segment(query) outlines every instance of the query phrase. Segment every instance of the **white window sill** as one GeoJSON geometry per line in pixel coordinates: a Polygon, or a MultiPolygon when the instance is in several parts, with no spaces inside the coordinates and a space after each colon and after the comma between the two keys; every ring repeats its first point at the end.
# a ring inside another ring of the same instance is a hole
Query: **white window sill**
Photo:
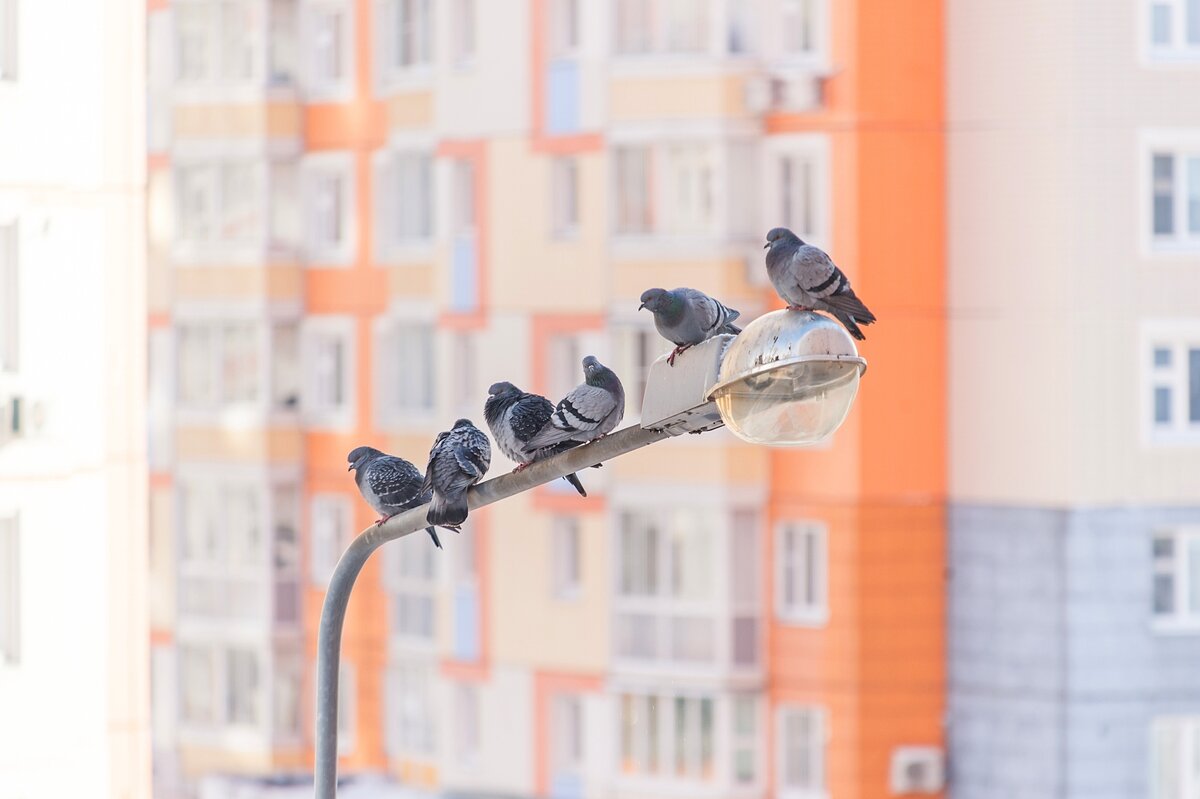
{"type": "Polygon", "coordinates": [[[1192,429],[1171,429],[1153,428],[1144,435],[1144,445],[1148,448],[1172,449],[1177,448],[1190,448],[1200,446],[1200,425],[1192,429]]]}
{"type": "Polygon", "coordinates": [[[266,82],[259,83],[253,82],[228,83],[204,82],[190,83],[175,80],[172,85],[172,100],[178,104],[193,104],[197,105],[252,102],[277,102],[281,103],[296,102],[298,95],[298,90],[294,80],[286,83],[273,84],[266,82]]]}
{"type": "Polygon", "coordinates": [[[822,628],[828,625],[829,615],[827,609],[808,611],[792,611],[780,610],[775,617],[779,623],[792,627],[811,628],[822,628]]]}
{"type": "Polygon", "coordinates": [[[334,83],[316,83],[304,87],[303,102],[307,104],[319,105],[320,104],[345,103],[353,100],[353,86],[349,80],[342,80],[334,83]]]}
{"type": "Polygon", "coordinates": [[[298,413],[294,411],[271,409],[256,404],[203,408],[183,406],[177,406],[174,412],[175,427],[207,427],[218,426],[239,429],[296,426],[300,421],[298,413]]]}
{"type": "Polygon", "coordinates": [[[690,52],[612,53],[610,71],[611,77],[680,76],[717,76],[755,71],[759,63],[757,57],[743,54],[716,53],[707,50],[690,52]]]}
{"type": "Polygon", "coordinates": [[[354,257],[353,247],[347,244],[334,248],[314,247],[307,248],[305,255],[305,266],[311,268],[348,268],[353,265],[354,257]]]}
{"type": "Polygon", "coordinates": [[[1152,237],[1149,243],[1148,254],[1153,257],[1168,256],[1185,256],[1193,258],[1200,254],[1200,237],[1174,237],[1170,238],[1162,237],[1152,237]]]}
{"type": "Polygon", "coordinates": [[[352,407],[337,410],[321,411],[304,411],[301,417],[306,428],[342,432],[352,429],[354,424],[354,415],[352,407]]]}
{"type": "Polygon", "coordinates": [[[410,244],[396,245],[381,249],[376,254],[375,259],[380,266],[417,266],[431,264],[435,259],[435,247],[432,240],[426,241],[415,241],[410,244]]]}
{"type": "Polygon", "coordinates": [[[380,83],[379,92],[385,95],[428,90],[432,89],[434,74],[431,64],[423,64],[400,68],[392,68],[386,71],[380,83]]]}
{"type": "Polygon", "coordinates": [[[1152,630],[1156,635],[1169,636],[1183,636],[1200,635],[1200,619],[1194,620],[1165,617],[1161,618],[1153,618],[1151,626],[1152,630]]]}
{"type": "Polygon", "coordinates": [[[1200,66],[1200,47],[1189,49],[1170,49],[1151,46],[1146,49],[1143,59],[1143,64],[1148,67],[1195,67],[1200,66]]]}

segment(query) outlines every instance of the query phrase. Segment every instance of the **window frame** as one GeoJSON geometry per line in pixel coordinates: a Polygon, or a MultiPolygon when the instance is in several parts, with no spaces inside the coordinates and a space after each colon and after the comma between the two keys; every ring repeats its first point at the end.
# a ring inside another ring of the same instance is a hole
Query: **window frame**
{"type": "Polygon", "coordinates": [[[301,405],[306,426],[320,429],[346,430],[352,427],[357,413],[357,386],[358,380],[357,357],[357,325],[354,317],[345,315],[309,315],[301,323],[302,382],[301,405]],[[317,349],[323,339],[341,339],[341,402],[327,404],[317,398],[322,390],[319,384],[322,376],[317,369],[319,359],[317,349]]]}
{"type": "Polygon", "coordinates": [[[15,511],[0,513],[0,587],[0,669],[19,666],[22,660],[21,653],[22,626],[21,622],[22,590],[20,515],[15,511]]]}
{"type": "Polygon", "coordinates": [[[581,197],[580,184],[581,159],[577,156],[564,155],[550,157],[551,237],[556,240],[574,240],[579,238],[581,224],[580,201],[581,197]]]}
{"type": "Polygon", "coordinates": [[[338,560],[353,538],[354,514],[352,498],[343,492],[319,491],[310,495],[308,505],[308,528],[309,556],[308,581],[311,586],[323,590],[327,588],[338,560]],[[317,529],[319,516],[325,514],[331,518],[336,515],[338,521],[331,537],[325,531],[317,529]],[[327,548],[332,543],[332,550],[327,548]]]}
{"type": "Polygon", "coordinates": [[[827,524],[816,519],[788,519],[777,522],[775,532],[775,615],[777,620],[790,626],[823,627],[829,622],[829,532],[827,524]],[[800,588],[802,574],[810,570],[815,586],[810,587],[814,598],[812,604],[801,602],[789,602],[787,596],[787,571],[791,571],[796,575],[794,584],[801,593],[807,593],[800,588]],[[812,552],[818,563],[811,569],[806,571],[804,548],[799,546],[800,539],[810,535],[814,541],[812,552]],[[789,535],[795,535],[797,539],[796,545],[790,551],[799,559],[794,562],[788,562],[789,549],[787,540],[789,535]]]}
{"type": "Polygon", "coordinates": [[[18,223],[14,217],[0,222],[0,374],[17,374],[20,370],[21,332],[20,328],[21,308],[20,294],[21,290],[19,232],[18,223]]]}
{"type": "MultiPolygon", "coordinates": [[[[1148,67],[1195,67],[1200,61],[1200,39],[1189,44],[1186,30],[1188,21],[1187,0],[1142,0],[1136,4],[1138,21],[1134,28],[1137,32],[1142,65],[1148,67]],[[1164,45],[1154,42],[1154,15],[1156,6],[1164,6],[1170,9],[1171,19],[1170,42],[1164,45]]],[[[1200,29],[1200,18],[1195,23],[1200,29]]]]}
{"type": "Polygon", "coordinates": [[[779,799],[829,799],[828,777],[829,746],[831,739],[829,715],[828,709],[823,706],[814,704],[784,703],[775,708],[776,780],[779,799]],[[788,737],[788,720],[795,715],[807,715],[816,731],[814,735],[818,740],[814,743],[818,750],[805,753],[810,758],[809,769],[818,773],[817,786],[791,786],[787,784],[788,753],[791,747],[788,737]]]}
{"type": "Polygon", "coordinates": [[[389,265],[424,265],[432,262],[438,231],[438,169],[434,143],[424,137],[397,141],[377,150],[372,157],[372,170],[374,217],[372,249],[375,261],[389,265]],[[399,217],[412,198],[401,196],[396,189],[401,183],[417,187],[416,195],[420,195],[420,189],[427,189],[425,196],[416,199],[424,207],[413,210],[415,236],[405,231],[399,217]],[[411,175],[402,181],[401,169],[414,171],[425,180],[411,181],[411,175]]]}
{"type": "Polygon", "coordinates": [[[551,517],[550,540],[551,570],[551,597],[557,601],[575,602],[581,599],[583,591],[583,548],[582,519],[576,515],[557,514],[551,517]]]}
{"type": "Polygon", "coordinates": [[[806,241],[825,248],[830,243],[832,197],[830,176],[831,164],[831,143],[828,135],[820,133],[772,135],[765,138],[762,151],[763,189],[765,193],[762,204],[772,218],[781,220],[780,224],[789,227],[806,241]],[[799,160],[809,167],[811,179],[809,191],[811,229],[801,230],[785,213],[783,198],[783,183],[780,167],[784,158],[799,160]]]}
{"type": "Polygon", "coordinates": [[[375,18],[378,22],[376,74],[377,84],[382,92],[414,85],[426,85],[431,81],[437,58],[437,41],[438,28],[436,14],[437,4],[430,0],[377,0],[375,18]],[[406,3],[412,3],[417,28],[421,29],[415,42],[415,57],[406,63],[399,63],[401,50],[400,31],[400,18],[406,3]]]}
{"type": "Polygon", "coordinates": [[[302,71],[307,99],[317,100],[348,101],[353,93],[356,57],[355,46],[357,41],[355,4],[346,0],[303,0],[301,7],[301,35],[305,46],[302,51],[307,57],[302,71]],[[320,38],[329,33],[324,28],[335,15],[342,18],[337,32],[338,46],[338,64],[339,74],[335,76],[325,75],[316,60],[320,38]]]}
{"type": "Polygon", "coordinates": [[[20,78],[20,16],[18,6],[19,0],[0,0],[0,85],[7,83],[14,83],[20,78]]]}
{"type": "Polygon", "coordinates": [[[436,424],[439,395],[438,331],[433,310],[428,304],[393,305],[387,313],[376,318],[373,323],[373,347],[374,413],[377,426],[389,430],[398,431],[416,429],[425,430],[436,424]],[[398,357],[397,346],[405,332],[427,337],[428,349],[425,355],[426,362],[411,381],[425,387],[428,392],[428,404],[401,405],[395,383],[400,374],[413,374],[418,371],[413,365],[398,357]],[[387,358],[396,358],[394,365],[388,365],[387,358]]]}
{"type": "Polygon", "coordinates": [[[1200,318],[1145,320],[1141,323],[1140,347],[1140,380],[1136,383],[1139,396],[1136,406],[1139,410],[1142,444],[1144,448],[1193,447],[1200,445],[1200,419],[1191,420],[1191,353],[1200,351],[1200,318]],[[1160,389],[1168,389],[1170,393],[1170,421],[1164,424],[1157,421],[1157,394],[1160,389]],[[1159,349],[1171,352],[1170,365],[1156,365],[1156,353],[1159,349]]]}
{"type": "Polygon", "coordinates": [[[440,586],[441,578],[440,561],[424,531],[397,542],[385,550],[381,575],[381,582],[386,598],[386,632],[389,651],[394,658],[403,658],[415,652],[434,653],[439,638],[440,586]],[[423,604],[428,608],[429,627],[428,634],[416,634],[400,627],[398,605],[404,600],[423,604]],[[410,573],[411,564],[416,564],[420,567],[410,573]]]}
{"type": "Polygon", "coordinates": [[[357,255],[357,184],[354,153],[347,151],[328,151],[306,154],[301,161],[301,180],[303,203],[303,224],[306,265],[324,267],[350,267],[357,255]],[[326,183],[332,180],[337,181],[340,198],[337,202],[339,240],[326,239],[319,233],[326,224],[321,193],[326,183]]]}
{"type": "Polygon", "coordinates": [[[430,657],[409,656],[390,658],[385,670],[385,749],[391,757],[410,756],[420,759],[431,759],[436,755],[438,748],[439,683],[436,660],[430,657]],[[409,677],[420,674],[417,680],[405,680],[406,671],[409,677]]]}
{"type": "MultiPolygon", "coordinates": [[[[1143,257],[1156,261],[1193,260],[1200,251],[1200,229],[1189,233],[1188,178],[1186,165],[1190,160],[1200,162],[1200,128],[1179,128],[1175,129],[1148,129],[1140,131],[1138,146],[1138,180],[1139,238],[1143,257]],[[1170,235],[1154,233],[1154,206],[1155,190],[1154,157],[1167,154],[1173,159],[1172,200],[1172,223],[1174,229],[1170,235]]],[[[1198,200],[1200,202],[1200,163],[1197,163],[1195,180],[1198,200]]]]}
{"type": "Polygon", "coordinates": [[[1173,525],[1155,529],[1150,537],[1151,551],[1151,585],[1149,614],[1152,628],[1156,633],[1171,634],[1200,634],[1200,607],[1189,609],[1188,596],[1200,592],[1200,586],[1192,586],[1192,574],[1189,570],[1189,544],[1196,544],[1196,576],[1200,580],[1200,525],[1173,525]],[[1156,612],[1154,605],[1156,595],[1154,585],[1157,576],[1164,573],[1172,576],[1173,590],[1172,600],[1174,607],[1169,615],[1156,612]],[[1156,542],[1163,539],[1172,541],[1173,552],[1169,564],[1164,564],[1154,552],[1156,542]]]}

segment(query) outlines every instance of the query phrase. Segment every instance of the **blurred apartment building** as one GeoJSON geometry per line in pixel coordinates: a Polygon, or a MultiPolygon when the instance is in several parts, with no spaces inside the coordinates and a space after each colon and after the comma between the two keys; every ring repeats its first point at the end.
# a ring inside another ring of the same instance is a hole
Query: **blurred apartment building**
{"type": "Polygon", "coordinates": [[[145,308],[144,2],[116,0],[105,5],[0,0],[0,796],[148,799],[151,788],[146,573],[145,308]]]}
{"type": "MultiPolygon", "coordinates": [[[[345,471],[348,450],[368,443],[423,464],[432,437],[463,414],[480,423],[488,384],[503,379],[556,398],[580,380],[580,357],[596,353],[625,379],[634,424],[648,363],[668,348],[636,305],[645,287],[691,285],[712,292],[750,318],[779,303],[765,283],[761,246],[766,228],[783,223],[835,252],[882,321],[862,350],[871,363],[868,386],[834,445],[809,452],[749,448],[723,432],[663,444],[582,475],[588,499],[558,484],[473,514],[467,529],[436,552],[422,533],[387,547],[360,576],[345,629],[340,722],[343,773],[377,772],[431,791],[567,797],[882,797],[909,790],[940,794],[944,734],[945,360],[942,4],[880,0],[148,0],[148,211],[153,718],[156,786],[161,796],[188,795],[206,776],[310,772],[317,621],[326,581],[348,538],[374,519],[345,471]]],[[[511,467],[496,453],[494,475],[511,467]]]]}
{"type": "Polygon", "coordinates": [[[1130,0],[1105,4],[982,1],[947,4],[949,292],[950,456],[949,733],[955,799],[1011,797],[1188,799],[1200,792],[1200,485],[1200,3],[1171,0],[1130,0]]]}

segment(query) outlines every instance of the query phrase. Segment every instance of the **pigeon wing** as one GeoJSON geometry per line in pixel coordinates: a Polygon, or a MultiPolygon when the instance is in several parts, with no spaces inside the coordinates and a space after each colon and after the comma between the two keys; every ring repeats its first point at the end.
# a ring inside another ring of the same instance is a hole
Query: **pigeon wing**
{"type": "Polygon", "coordinates": [[[527,442],[541,430],[550,419],[555,410],[555,406],[547,398],[534,394],[527,394],[513,406],[509,414],[509,422],[513,433],[516,439],[523,444],[527,442]]]}
{"type": "Polygon", "coordinates": [[[401,458],[389,456],[376,460],[367,471],[366,479],[371,489],[383,503],[392,506],[401,506],[412,500],[420,494],[423,477],[418,469],[411,463],[401,458]]]}
{"type": "Polygon", "coordinates": [[[461,471],[473,482],[478,481],[486,472],[490,465],[490,444],[484,434],[477,430],[470,430],[457,441],[453,443],[450,449],[461,471]]]}
{"type": "Polygon", "coordinates": [[[560,401],[548,424],[526,444],[526,450],[530,451],[573,439],[584,441],[590,440],[592,431],[596,430],[617,407],[617,399],[608,391],[599,387],[582,384],[560,401]]]}

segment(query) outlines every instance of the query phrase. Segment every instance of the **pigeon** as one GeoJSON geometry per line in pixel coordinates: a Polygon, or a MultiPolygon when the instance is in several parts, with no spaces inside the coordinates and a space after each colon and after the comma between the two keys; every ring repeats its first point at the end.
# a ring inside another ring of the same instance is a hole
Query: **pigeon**
{"type": "MultiPolygon", "coordinates": [[[[363,446],[353,449],[348,456],[349,465],[348,470],[356,470],[355,481],[362,496],[372,508],[382,515],[375,524],[380,525],[399,512],[420,506],[430,501],[431,493],[421,489],[424,477],[416,466],[403,458],[386,454],[374,448],[363,446]]],[[[443,547],[433,526],[425,528],[437,548],[443,547]]]]}
{"type": "Polygon", "coordinates": [[[601,437],[613,430],[623,417],[625,400],[623,387],[616,374],[589,355],[582,360],[585,382],[578,386],[560,401],[544,426],[524,444],[523,450],[527,455],[566,442],[581,444],[601,437]]]}
{"type": "Polygon", "coordinates": [[[740,328],[731,323],[741,315],[738,311],[729,308],[720,302],[695,289],[681,287],[670,291],[659,288],[648,289],[641,295],[639,309],[647,308],[653,313],[656,327],[660,334],[677,346],[668,358],[668,363],[673,367],[676,356],[689,348],[719,334],[737,334],[741,332],[740,328]]]}
{"type": "Polygon", "coordinates": [[[439,433],[431,449],[422,491],[432,491],[432,501],[426,518],[429,524],[458,529],[468,516],[467,489],[480,481],[490,466],[491,450],[488,437],[468,419],[458,419],[451,430],[439,433]]]}
{"type": "Polygon", "coordinates": [[[803,241],[787,228],[777,227],[768,231],[766,263],[768,275],[777,292],[788,304],[789,310],[819,310],[829,312],[842,323],[855,339],[864,340],[864,335],[858,325],[867,325],[876,321],[876,317],[854,293],[847,278],[824,251],[803,241]]]}
{"type": "MultiPolygon", "coordinates": [[[[565,442],[528,453],[523,450],[525,443],[544,427],[555,411],[555,406],[545,397],[523,391],[510,382],[498,382],[491,386],[484,410],[486,421],[498,446],[503,453],[517,464],[515,471],[521,471],[531,463],[576,446],[573,442],[565,442]]],[[[576,474],[572,473],[564,477],[582,497],[586,497],[587,493],[576,474]]]]}

